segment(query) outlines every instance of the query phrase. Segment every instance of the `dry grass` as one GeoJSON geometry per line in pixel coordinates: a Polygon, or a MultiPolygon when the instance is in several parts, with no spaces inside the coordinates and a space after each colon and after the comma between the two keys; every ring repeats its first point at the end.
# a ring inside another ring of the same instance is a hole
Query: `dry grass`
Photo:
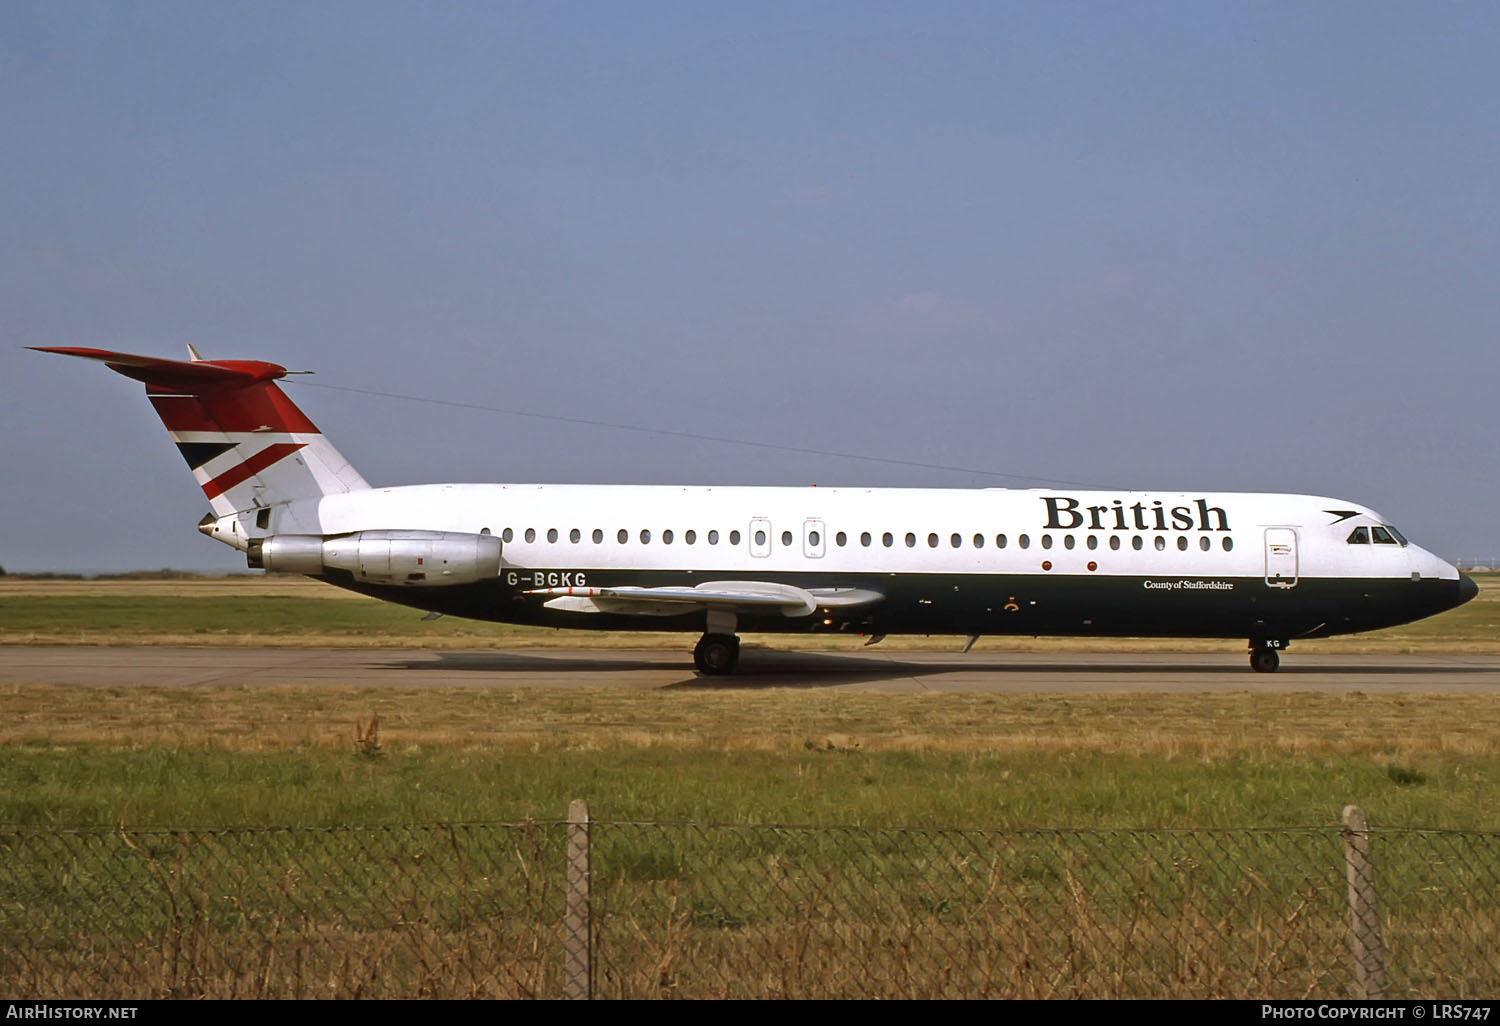
{"type": "Polygon", "coordinates": [[[910,752],[1017,753],[1051,757],[1082,753],[1215,763],[1268,758],[1492,759],[1500,750],[1500,701],[1493,695],[1457,694],[1429,697],[1371,694],[1234,693],[1187,695],[1047,695],[697,692],[688,696],[627,690],[596,691],[433,689],[373,689],[349,686],[258,688],[115,688],[91,690],[83,703],[75,686],[18,684],[0,691],[0,745],[97,745],[127,749],[156,745],[209,746],[234,753],[361,749],[378,718],[378,747],[397,753],[414,749],[564,751],[655,749],[707,752],[859,751],[868,754],[910,752]]]}
{"type": "Polygon", "coordinates": [[[316,580],[298,575],[248,574],[241,575],[165,578],[58,579],[11,576],[0,577],[0,596],[80,596],[99,597],[164,596],[204,598],[231,596],[274,596],[329,599],[375,603],[380,601],[335,588],[316,580]]]}

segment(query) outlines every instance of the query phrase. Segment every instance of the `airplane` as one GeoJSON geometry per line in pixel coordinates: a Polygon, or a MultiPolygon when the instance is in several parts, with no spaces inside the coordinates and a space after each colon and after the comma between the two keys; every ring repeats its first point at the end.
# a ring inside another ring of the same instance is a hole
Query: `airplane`
{"type": "Polygon", "coordinates": [[[1452,609],[1478,594],[1474,580],[1408,540],[1381,515],[1354,502],[1308,495],[1094,490],[439,484],[372,488],[277,385],[288,369],[263,361],[204,360],[191,344],[187,362],[71,346],[30,348],[97,361],[140,383],[210,503],[199,531],[246,554],[248,567],[307,575],[343,588],[437,614],[546,627],[700,632],[693,663],[705,677],[733,673],[739,660],[739,633],[855,632],[873,643],[893,634],[965,635],[965,652],[983,635],[1248,639],[1251,668],[1273,673],[1291,642],[1391,627],[1452,609]]]}

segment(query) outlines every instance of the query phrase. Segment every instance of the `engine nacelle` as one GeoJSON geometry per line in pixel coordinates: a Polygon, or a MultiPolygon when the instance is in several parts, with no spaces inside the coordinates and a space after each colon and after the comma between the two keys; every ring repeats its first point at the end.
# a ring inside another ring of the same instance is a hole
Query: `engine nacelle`
{"type": "Polygon", "coordinates": [[[314,535],[276,535],[250,541],[246,557],[249,567],[281,572],[320,575],[332,570],[345,570],[361,583],[425,587],[470,583],[499,577],[501,540],[493,535],[409,530],[366,531],[326,538],[314,535]]]}

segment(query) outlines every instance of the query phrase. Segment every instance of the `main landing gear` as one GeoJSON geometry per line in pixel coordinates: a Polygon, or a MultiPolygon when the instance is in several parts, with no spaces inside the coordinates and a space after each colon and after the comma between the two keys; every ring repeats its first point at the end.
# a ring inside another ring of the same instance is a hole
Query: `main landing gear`
{"type": "Polygon", "coordinates": [[[712,676],[733,673],[738,661],[740,642],[737,636],[726,634],[705,634],[700,640],[694,650],[694,660],[697,671],[706,676],[712,676]]]}
{"type": "Polygon", "coordinates": [[[740,640],[736,635],[737,617],[733,611],[711,609],[707,612],[705,633],[699,641],[694,651],[694,664],[699,673],[705,676],[714,676],[732,673],[736,668],[739,656],[740,640]]]}
{"type": "Polygon", "coordinates": [[[1271,673],[1276,671],[1280,665],[1279,651],[1287,648],[1289,643],[1283,640],[1271,639],[1251,639],[1249,660],[1251,668],[1255,671],[1261,673],[1271,673]]]}

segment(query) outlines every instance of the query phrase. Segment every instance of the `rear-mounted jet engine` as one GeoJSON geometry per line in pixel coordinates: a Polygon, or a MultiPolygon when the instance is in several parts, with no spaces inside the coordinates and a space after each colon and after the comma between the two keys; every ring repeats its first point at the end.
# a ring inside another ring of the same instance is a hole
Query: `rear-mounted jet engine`
{"type": "Polygon", "coordinates": [[[378,530],[325,538],[314,535],[277,535],[248,541],[247,558],[249,568],[319,576],[335,570],[349,572],[356,581],[377,584],[425,587],[463,584],[495,579],[499,573],[502,541],[493,535],[407,530],[378,530]]]}

